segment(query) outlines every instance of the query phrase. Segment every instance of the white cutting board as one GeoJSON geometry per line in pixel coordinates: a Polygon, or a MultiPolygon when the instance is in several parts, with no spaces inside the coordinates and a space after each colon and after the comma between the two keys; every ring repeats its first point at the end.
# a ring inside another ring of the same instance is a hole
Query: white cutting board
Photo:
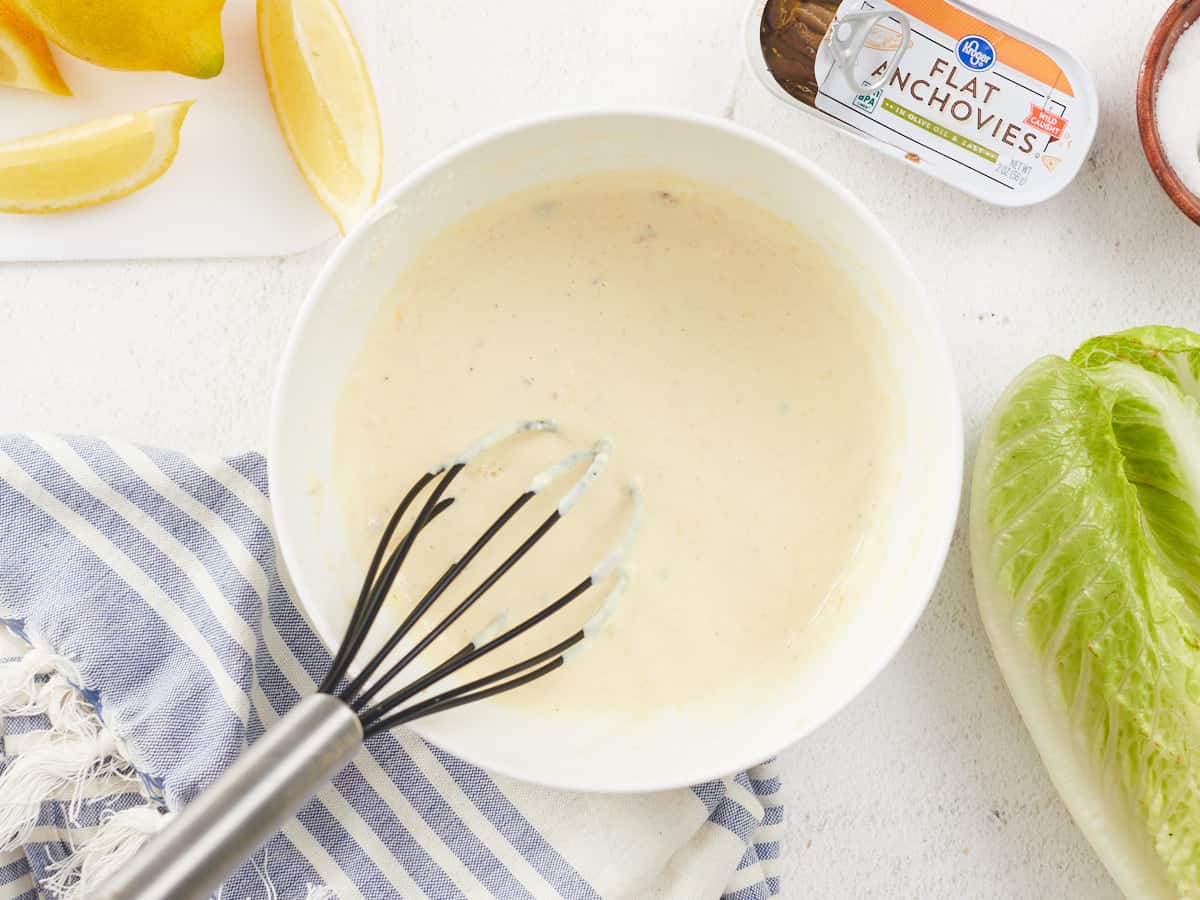
{"type": "MultiPolygon", "coordinates": [[[[199,80],[168,73],[118,72],[92,66],[55,49],[60,69],[75,96],[67,98],[0,87],[0,142],[117,113],[140,110],[160,103],[191,99],[196,101],[184,123],[180,151],[171,168],[156,183],[123,199],[85,210],[37,216],[0,214],[0,261],[255,256],[283,255],[311,247],[336,233],[336,227],[314,198],[290,156],[277,125],[262,74],[255,24],[255,0],[227,0],[223,16],[225,67],[215,79],[199,80]]],[[[340,0],[365,54],[369,57],[375,29],[375,0],[340,0]]]]}

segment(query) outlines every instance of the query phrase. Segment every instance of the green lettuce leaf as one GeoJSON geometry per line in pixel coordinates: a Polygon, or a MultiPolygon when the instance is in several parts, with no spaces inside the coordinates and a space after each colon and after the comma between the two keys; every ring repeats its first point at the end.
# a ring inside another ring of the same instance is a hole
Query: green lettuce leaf
{"type": "Polygon", "coordinates": [[[1001,669],[1051,775],[1070,810],[1126,894],[1132,898],[1200,898],[1200,514],[1200,336],[1178,329],[1150,328],[1095,339],[1080,347],[1070,362],[1054,356],[1039,361],[1020,375],[998,404],[985,429],[976,461],[971,510],[972,558],[981,613],[1001,669]]]}
{"type": "Polygon", "coordinates": [[[1197,426],[1200,409],[1197,375],[1200,370],[1200,337],[1184,330],[1155,327],[1131,331],[1087,342],[1071,358],[1108,392],[1113,432],[1123,456],[1125,476],[1135,488],[1141,512],[1166,575],[1187,600],[1191,628],[1200,630],[1200,430],[1197,426]]]}
{"type": "Polygon", "coordinates": [[[1072,356],[1072,363],[1087,369],[1102,369],[1115,362],[1128,362],[1169,380],[1193,397],[1200,397],[1200,335],[1184,329],[1161,326],[1151,326],[1132,329],[1112,335],[1095,338],[1082,345],[1072,356]]]}

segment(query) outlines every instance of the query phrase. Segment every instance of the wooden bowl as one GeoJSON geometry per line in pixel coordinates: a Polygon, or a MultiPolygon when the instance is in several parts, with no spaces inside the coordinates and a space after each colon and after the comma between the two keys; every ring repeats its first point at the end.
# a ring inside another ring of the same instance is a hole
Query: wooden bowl
{"type": "Polygon", "coordinates": [[[1156,123],[1157,88],[1176,43],[1183,32],[1200,18],[1200,0],[1175,0],[1161,18],[1151,37],[1142,62],[1137,86],[1136,109],[1139,132],[1146,157],[1153,172],[1170,198],[1180,210],[1195,222],[1200,225],[1200,198],[1185,186],[1173,169],[1164,152],[1156,123]]]}

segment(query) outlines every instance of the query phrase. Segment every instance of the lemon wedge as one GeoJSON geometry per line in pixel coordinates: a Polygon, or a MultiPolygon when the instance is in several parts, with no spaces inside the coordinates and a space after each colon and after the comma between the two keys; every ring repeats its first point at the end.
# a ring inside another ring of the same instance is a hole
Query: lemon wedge
{"type": "Polygon", "coordinates": [[[47,42],[43,35],[24,14],[6,0],[0,0],[0,84],[62,95],[70,95],[70,90],[61,76],[47,42]]]}
{"type": "Polygon", "coordinates": [[[286,142],[300,170],[320,202],[334,218],[343,234],[368,210],[377,197],[382,174],[382,135],[374,93],[365,62],[348,24],[335,0],[258,0],[258,31],[260,50],[269,93],[286,142]]]}
{"type": "Polygon", "coordinates": [[[225,60],[220,17],[225,0],[88,0],[0,0],[19,7],[48,39],[69,53],[94,64],[114,69],[168,71],[199,78],[210,78],[220,73],[225,60]]]}
{"type": "Polygon", "coordinates": [[[169,167],[177,154],[181,127],[192,102],[188,101],[157,106],[144,111],[118,115],[0,144],[0,213],[47,213],[90,206],[123,197],[157,180],[169,167]]]}

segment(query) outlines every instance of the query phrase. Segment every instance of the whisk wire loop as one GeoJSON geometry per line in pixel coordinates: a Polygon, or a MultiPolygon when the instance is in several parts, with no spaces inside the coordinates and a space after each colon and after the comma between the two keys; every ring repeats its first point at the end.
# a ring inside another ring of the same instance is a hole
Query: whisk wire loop
{"type": "Polygon", "coordinates": [[[421,599],[353,681],[348,685],[342,694],[357,698],[351,705],[358,709],[364,706],[385,683],[398,675],[419,651],[412,652],[385,673],[363,692],[359,693],[368,680],[400,644],[420,619],[475,558],[534,495],[527,492],[517,498],[492,524],[461,558],[451,565],[439,580],[421,599]]]}
{"type": "MultiPolygon", "coordinates": [[[[352,678],[347,676],[421,532],[455,501],[444,494],[467,465],[488,448],[515,435],[557,429],[549,420],[531,420],[491,433],[454,460],[423,474],[405,495],[385,527],[370,564],[344,642],[319,690],[335,695],[356,712],[367,736],[419,718],[511,690],[556,670],[597,627],[598,613],[588,625],[549,647],[504,668],[421,700],[419,696],[484,656],[514,640],[561,611],[604,579],[628,552],[640,521],[640,496],[633,486],[634,516],[628,532],[586,578],[518,624],[505,629],[503,616],[462,648],[414,679],[383,696],[408,667],[478,602],[573,509],[610,460],[612,449],[606,440],[568,456],[537,475],[526,490],[504,509],[463,555],[453,562],[352,678]],[[381,671],[436,603],[482,552],[536,495],[589,459],[588,466],[539,525],[458,603],[385,670],[381,671]],[[395,540],[409,511],[432,483],[432,490],[403,536],[395,540]]],[[[623,570],[602,611],[609,610],[628,580],[623,570]]]]}
{"type": "MultiPolygon", "coordinates": [[[[364,738],[432,714],[444,711],[487,698],[518,688],[551,673],[566,664],[560,652],[550,662],[531,672],[486,688],[469,692],[467,688],[473,688],[485,683],[494,681],[499,677],[499,673],[482,678],[477,681],[410,707],[395,715],[364,727],[364,738]]],[[[528,660],[511,668],[526,667],[528,660]]]]}
{"type": "MultiPolygon", "coordinates": [[[[522,634],[560,610],[587,591],[592,585],[590,578],[577,585],[557,600],[524,621],[482,645],[469,644],[438,666],[377,704],[374,711],[376,716],[388,713],[399,705],[464,667],[522,634]]],[[[582,639],[583,635],[581,630],[577,635],[577,639],[582,639]]]]}
{"type": "Polygon", "coordinates": [[[350,637],[361,625],[361,620],[366,611],[367,600],[396,528],[412,504],[438,472],[427,472],[417,481],[401,501],[387,524],[375,551],[357,601],[345,636],[324,679],[317,691],[323,693],[332,693],[344,671],[350,657],[350,637]]]}
{"type": "MultiPolygon", "coordinates": [[[[394,551],[377,579],[367,576],[344,640],[319,692],[332,693],[334,687],[344,679],[350,665],[359,652],[403,563],[421,531],[454,501],[448,500],[442,503],[442,496],[465,466],[460,463],[447,469],[418,515],[412,527],[394,551]]],[[[423,476],[405,498],[389,524],[393,533],[407,508],[438,472],[428,477],[423,476]]],[[[379,560],[386,551],[391,536],[389,532],[376,550],[375,558],[379,560]]]]}

